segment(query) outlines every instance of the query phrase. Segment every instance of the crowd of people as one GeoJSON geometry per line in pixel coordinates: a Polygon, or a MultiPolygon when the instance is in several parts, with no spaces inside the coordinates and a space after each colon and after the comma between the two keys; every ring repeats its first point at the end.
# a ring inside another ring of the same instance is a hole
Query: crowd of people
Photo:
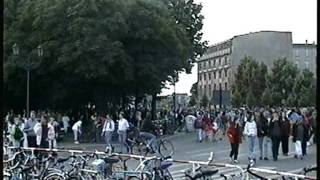
{"type": "Polygon", "coordinates": [[[294,108],[290,109],[280,108],[262,108],[248,109],[242,108],[240,109],[236,109],[213,112],[197,111],[188,113],[194,116],[194,127],[197,132],[197,139],[200,143],[204,138],[210,141],[223,137],[223,135],[227,135],[231,146],[230,161],[238,163],[237,155],[238,157],[239,145],[244,140],[246,140],[248,145],[248,161],[256,161],[255,152],[255,146],[258,146],[259,150],[259,160],[268,160],[272,158],[275,162],[278,160],[280,144],[281,144],[282,152],[283,156],[288,156],[289,150],[289,140],[291,135],[295,150],[295,158],[303,159],[307,154],[307,146],[310,145],[316,141],[314,134],[316,127],[316,112],[314,108],[294,108]]]}
{"type": "MultiPolygon", "coordinates": [[[[288,156],[289,150],[289,140],[291,135],[295,150],[295,158],[303,159],[307,154],[307,146],[315,142],[314,132],[316,124],[316,112],[314,108],[256,108],[252,109],[244,108],[236,109],[207,111],[199,109],[180,110],[175,113],[168,111],[161,111],[157,113],[157,118],[162,119],[170,116],[182,126],[187,126],[187,122],[193,122],[193,127],[197,132],[197,139],[200,143],[204,140],[211,142],[218,140],[222,140],[224,136],[228,137],[231,147],[230,160],[238,164],[238,159],[239,145],[246,139],[248,146],[248,157],[249,161],[256,161],[255,151],[254,150],[257,145],[259,149],[259,160],[272,160],[277,161],[279,154],[280,143],[283,156],[288,156]]],[[[72,130],[75,144],[79,144],[79,138],[89,126],[83,127],[84,116],[71,117],[66,113],[39,112],[31,111],[30,118],[26,118],[25,115],[16,115],[12,112],[9,112],[6,117],[7,132],[10,144],[16,147],[30,147],[53,148],[57,147],[57,140],[62,129],[65,134],[72,130]]],[[[92,113],[88,118],[94,125],[95,141],[103,141],[106,145],[106,149],[113,149],[112,140],[113,134],[117,133],[121,152],[128,152],[128,137],[132,126],[142,130],[148,129],[147,123],[152,121],[144,121],[148,116],[148,111],[136,111],[131,113],[121,112],[116,115],[92,113]]],[[[151,147],[155,137],[152,132],[141,131],[141,136],[145,136],[149,141],[151,147]]]]}

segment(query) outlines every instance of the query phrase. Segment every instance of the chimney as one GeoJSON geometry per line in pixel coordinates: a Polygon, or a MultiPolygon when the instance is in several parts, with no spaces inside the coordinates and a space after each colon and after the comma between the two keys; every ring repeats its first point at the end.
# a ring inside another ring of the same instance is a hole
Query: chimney
{"type": "Polygon", "coordinates": [[[305,41],[307,46],[308,43],[308,40],[305,41]]]}

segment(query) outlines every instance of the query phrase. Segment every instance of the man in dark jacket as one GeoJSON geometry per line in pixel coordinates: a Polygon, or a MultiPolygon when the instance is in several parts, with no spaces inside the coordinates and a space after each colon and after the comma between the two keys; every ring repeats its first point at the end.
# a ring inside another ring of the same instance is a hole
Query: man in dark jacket
{"type": "Polygon", "coordinates": [[[284,112],[283,111],[280,118],[281,120],[281,140],[282,152],[284,156],[288,156],[289,149],[289,145],[288,141],[289,143],[290,129],[290,123],[288,119],[286,117],[284,112]]]}
{"type": "Polygon", "coordinates": [[[281,128],[278,114],[275,111],[273,114],[273,118],[270,124],[270,135],[272,143],[272,147],[273,159],[275,161],[277,161],[278,157],[279,143],[280,145],[281,135],[281,128]]]}
{"type": "Polygon", "coordinates": [[[268,155],[267,150],[268,152],[268,147],[267,145],[264,149],[263,144],[266,144],[268,140],[267,134],[268,128],[268,123],[267,119],[263,116],[263,114],[259,112],[257,115],[257,134],[259,143],[260,159],[261,161],[263,157],[264,154],[264,160],[268,160],[268,155]]]}

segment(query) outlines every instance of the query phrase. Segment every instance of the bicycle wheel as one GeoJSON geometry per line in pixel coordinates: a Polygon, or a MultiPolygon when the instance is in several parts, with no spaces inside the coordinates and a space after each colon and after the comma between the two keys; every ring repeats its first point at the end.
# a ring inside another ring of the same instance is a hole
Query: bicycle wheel
{"type": "Polygon", "coordinates": [[[66,179],[62,174],[56,173],[52,173],[50,174],[48,174],[45,178],[44,176],[43,180],[65,180],[66,179]]]}
{"type": "Polygon", "coordinates": [[[172,156],[174,153],[174,147],[172,143],[168,140],[160,140],[159,144],[158,145],[158,150],[161,156],[165,157],[172,156]]]}

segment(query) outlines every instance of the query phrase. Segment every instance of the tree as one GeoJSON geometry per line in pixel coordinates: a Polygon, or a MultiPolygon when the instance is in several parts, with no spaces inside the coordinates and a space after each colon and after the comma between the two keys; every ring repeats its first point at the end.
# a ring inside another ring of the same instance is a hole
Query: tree
{"type": "MultiPolygon", "coordinates": [[[[286,58],[280,58],[276,60],[275,60],[272,67],[270,75],[268,76],[268,80],[270,89],[272,96],[272,101],[274,105],[281,105],[282,100],[288,100],[289,95],[293,93],[293,90],[295,85],[296,77],[298,76],[299,72],[298,67],[292,63],[286,60],[286,58]]],[[[289,102],[295,101],[293,99],[294,95],[291,95],[289,102]]]]}
{"type": "Polygon", "coordinates": [[[208,97],[204,94],[201,100],[201,106],[207,108],[208,106],[209,101],[208,97]]]}
{"type": "Polygon", "coordinates": [[[241,95],[238,89],[236,88],[235,88],[232,94],[232,100],[231,98],[232,104],[234,107],[240,107],[243,101],[242,100],[241,95]]]}
{"type": "Polygon", "coordinates": [[[262,95],[261,101],[264,106],[269,106],[273,104],[272,102],[272,98],[270,90],[271,89],[267,86],[264,91],[262,95]]]}
{"type": "Polygon", "coordinates": [[[246,102],[247,106],[251,108],[257,105],[256,102],[257,104],[256,98],[253,93],[252,89],[250,87],[246,97],[246,102]]]}
{"type": "Polygon", "coordinates": [[[198,90],[198,82],[197,82],[193,84],[190,90],[191,96],[190,103],[189,101],[189,106],[193,106],[197,104],[198,90]]]}
{"type": "Polygon", "coordinates": [[[250,99],[251,98],[252,98],[252,102],[260,102],[261,100],[261,94],[263,93],[266,86],[267,72],[267,67],[265,64],[256,62],[252,57],[248,56],[247,56],[240,60],[240,61],[235,78],[235,83],[233,87],[233,91],[237,93],[234,97],[234,103],[239,104],[243,104],[247,103],[246,99],[248,96],[248,92],[251,91],[250,99]],[[243,97],[245,98],[240,98],[243,97]]]}
{"type": "Polygon", "coordinates": [[[25,99],[23,93],[25,88],[21,82],[25,82],[25,74],[12,60],[11,48],[14,43],[18,43],[21,50],[25,50],[25,56],[20,56],[21,61],[40,44],[44,49],[44,56],[39,67],[32,72],[31,82],[38,82],[31,85],[32,108],[46,107],[63,109],[73,107],[83,106],[90,101],[102,109],[107,100],[115,107],[129,96],[135,96],[137,100],[148,94],[155,96],[177,72],[189,71],[195,58],[203,53],[205,48],[205,42],[201,41],[202,17],[200,13],[202,7],[192,2],[179,4],[178,6],[192,11],[177,11],[161,1],[151,0],[135,0],[131,1],[119,0],[94,0],[82,1],[78,0],[72,1],[65,0],[57,1],[10,1],[6,0],[5,23],[5,44],[5,93],[8,99],[9,106],[22,109],[21,99],[25,99]],[[177,23],[178,18],[181,23],[177,23]]]}

